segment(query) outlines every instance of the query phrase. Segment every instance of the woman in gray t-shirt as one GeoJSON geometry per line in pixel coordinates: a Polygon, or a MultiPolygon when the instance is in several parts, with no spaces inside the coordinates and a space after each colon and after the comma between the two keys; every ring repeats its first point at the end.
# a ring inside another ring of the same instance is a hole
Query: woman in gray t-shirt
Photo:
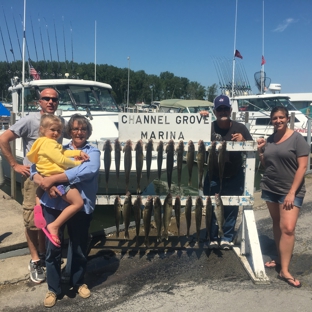
{"type": "Polygon", "coordinates": [[[288,110],[284,107],[274,107],[271,112],[271,122],[274,127],[274,132],[266,141],[262,138],[257,140],[258,146],[259,158],[265,169],[261,184],[262,194],[261,198],[266,201],[271,216],[273,221],[273,232],[278,254],[278,259],[265,262],[265,267],[269,268],[273,268],[277,266],[281,268],[278,278],[286,282],[293,287],[301,287],[301,283],[289,273],[289,266],[294,246],[295,238],[295,227],[305,193],[304,176],[307,169],[308,157],[310,149],[302,135],[288,128],[289,116],[288,110]]]}

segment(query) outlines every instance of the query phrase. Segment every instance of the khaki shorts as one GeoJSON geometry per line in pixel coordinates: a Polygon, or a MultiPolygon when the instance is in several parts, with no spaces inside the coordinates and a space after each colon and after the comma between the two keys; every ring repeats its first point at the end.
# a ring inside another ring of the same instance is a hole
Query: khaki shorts
{"type": "Polygon", "coordinates": [[[23,211],[24,225],[27,229],[34,230],[39,230],[34,224],[34,210],[36,194],[36,191],[39,185],[30,180],[29,176],[28,178],[24,179],[22,179],[22,186],[23,202],[22,207],[23,205],[23,211]]]}

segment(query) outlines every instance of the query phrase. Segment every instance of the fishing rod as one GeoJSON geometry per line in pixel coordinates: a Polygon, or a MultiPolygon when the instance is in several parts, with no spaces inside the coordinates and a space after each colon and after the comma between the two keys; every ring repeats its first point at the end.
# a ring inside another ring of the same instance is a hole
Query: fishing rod
{"type": "Polygon", "coordinates": [[[67,64],[66,49],[65,38],[64,23],[64,16],[62,16],[63,23],[62,27],[63,25],[63,35],[64,47],[65,59],[66,73],[67,71],[67,64]]]}
{"type": "Polygon", "coordinates": [[[13,23],[14,21],[15,30],[17,38],[19,48],[21,57],[22,60],[22,52],[21,48],[20,41],[17,29],[15,18],[13,13],[12,11],[13,23]]]}
{"type": "Polygon", "coordinates": [[[35,51],[36,55],[36,59],[38,63],[38,56],[36,43],[34,34],[34,30],[33,26],[32,17],[30,18],[31,22],[32,34],[33,38],[35,51]]]}
{"type": "Polygon", "coordinates": [[[10,43],[11,47],[10,52],[12,53],[14,62],[15,62],[15,57],[13,49],[12,42],[8,26],[6,16],[4,9],[4,8],[2,5],[4,17],[7,30],[10,43]]]}
{"type": "Polygon", "coordinates": [[[4,40],[2,30],[0,25],[0,32],[2,40],[3,45],[6,58],[7,64],[9,64],[8,58],[7,54],[4,40]]]}
{"type": "MultiPolygon", "coordinates": [[[[61,70],[60,69],[59,53],[58,48],[58,44],[56,31],[55,20],[53,20],[54,24],[54,29],[55,37],[56,45],[57,55],[58,63],[58,67],[57,71],[61,70]]],[[[57,75],[60,75],[58,72],[57,75]]]]}
{"type": "Polygon", "coordinates": [[[46,24],[46,28],[48,41],[50,54],[51,64],[52,62],[52,55],[51,46],[49,33],[48,28],[48,27],[45,17],[44,19],[46,24]]]}
{"type": "MultiPolygon", "coordinates": [[[[45,64],[45,71],[47,71],[47,64],[45,56],[44,47],[42,36],[41,26],[40,19],[38,16],[39,25],[39,29],[41,41],[43,56],[45,64]]],[[[45,72],[44,75],[47,75],[47,72],[45,72]]]]}
{"type": "MultiPolygon", "coordinates": [[[[28,56],[28,59],[30,59],[30,55],[28,45],[28,43],[26,39],[26,32],[25,35],[25,39],[28,56]]],[[[20,15],[20,16],[22,27],[24,27],[23,24],[23,20],[21,14],[20,15]]]]}
{"type": "Polygon", "coordinates": [[[213,62],[215,69],[216,70],[219,83],[220,89],[223,90],[223,86],[221,82],[221,78],[219,72],[218,66],[217,66],[215,58],[213,58],[213,62]]]}

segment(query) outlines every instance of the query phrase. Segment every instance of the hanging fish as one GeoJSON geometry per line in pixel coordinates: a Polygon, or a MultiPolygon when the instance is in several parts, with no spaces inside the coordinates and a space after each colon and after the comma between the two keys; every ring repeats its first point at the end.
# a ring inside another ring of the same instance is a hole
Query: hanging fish
{"type": "Polygon", "coordinates": [[[178,232],[178,236],[180,236],[180,223],[181,207],[181,200],[179,196],[176,196],[174,208],[175,212],[176,225],[177,225],[178,232]]]}
{"type": "Polygon", "coordinates": [[[185,214],[187,229],[187,235],[185,236],[189,237],[190,228],[191,224],[191,219],[192,203],[192,197],[190,196],[188,196],[186,202],[185,210],[185,214]]]}
{"type": "Polygon", "coordinates": [[[215,167],[216,167],[218,162],[217,161],[216,147],[216,143],[214,140],[209,147],[208,150],[208,168],[209,186],[209,194],[210,196],[211,188],[211,184],[215,167]]]}
{"type": "Polygon", "coordinates": [[[147,200],[144,207],[143,214],[143,222],[144,226],[145,238],[144,243],[147,248],[149,245],[149,237],[151,221],[151,218],[153,210],[153,200],[152,196],[148,196],[147,200]]]}
{"type": "Polygon", "coordinates": [[[106,140],[106,141],[103,147],[104,155],[104,168],[105,172],[106,190],[107,195],[108,193],[108,185],[109,177],[111,162],[111,154],[112,148],[110,140],[106,140]]]}
{"type": "Polygon", "coordinates": [[[166,197],[164,203],[163,223],[164,225],[164,237],[167,241],[168,239],[169,225],[171,220],[172,212],[172,195],[169,193],[166,197]]]}
{"type": "Polygon", "coordinates": [[[171,139],[166,147],[167,158],[166,156],[167,175],[167,180],[169,191],[170,193],[172,181],[172,176],[174,160],[174,141],[172,140],[171,139]]]}
{"type": "Polygon", "coordinates": [[[205,217],[206,229],[206,239],[209,241],[211,241],[210,233],[211,231],[211,223],[213,210],[212,205],[211,197],[209,195],[206,200],[206,213],[205,217]]]}
{"type": "Polygon", "coordinates": [[[199,243],[200,234],[200,230],[202,221],[202,213],[203,203],[202,198],[198,196],[196,199],[195,208],[195,216],[196,224],[197,242],[199,243]]]}
{"type": "Polygon", "coordinates": [[[226,156],[226,141],[223,141],[219,147],[218,150],[218,163],[219,173],[220,185],[220,189],[219,193],[221,196],[222,184],[224,171],[226,156]]]}
{"type": "Polygon", "coordinates": [[[154,200],[154,218],[156,226],[157,234],[157,242],[159,242],[161,241],[161,237],[162,221],[161,214],[162,216],[162,205],[159,197],[157,196],[154,200]]]}
{"type": "Polygon", "coordinates": [[[150,173],[152,158],[152,151],[154,150],[153,145],[153,141],[151,138],[145,146],[146,154],[146,160],[147,180],[149,183],[150,173]]]}
{"type": "Polygon", "coordinates": [[[115,166],[117,182],[117,189],[118,187],[119,177],[120,169],[120,165],[121,155],[122,147],[119,140],[118,141],[118,137],[115,141],[114,145],[115,159],[115,166]]]}
{"type": "Polygon", "coordinates": [[[118,239],[119,235],[119,227],[120,223],[121,207],[121,201],[119,196],[116,196],[114,203],[115,222],[116,228],[116,236],[118,239]]]}
{"type": "Polygon", "coordinates": [[[129,239],[129,232],[130,218],[132,205],[131,196],[130,192],[127,192],[124,203],[123,208],[123,217],[125,229],[125,233],[124,237],[125,239],[129,239]]]}
{"type": "Polygon", "coordinates": [[[144,158],[143,153],[143,145],[142,140],[139,140],[136,145],[135,147],[136,157],[136,167],[137,185],[137,194],[139,194],[141,193],[140,184],[142,176],[142,171],[144,158]]]}
{"type": "Polygon", "coordinates": [[[188,143],[188,149],[186,157],[186,159],[188,170],[189,176],[188,185],[191,186],[192,182],[191,183],[192,177],[192,171],[194,163],[194,158],[195,150],[194,143],[190,140],[188,143]]]}
{"type": "Polygon", "coordinates": [[[134,202],[133,207],[134,217],[135,221],[136,233],[136,244],[138,245],[139,240],[139,236],[141,220],[141,207],[142,203],[141,196],[138,195],[134,202]]]}
{"type": "Polygon", "coordinates": [[[222,200],[220,194],[215,194],[215,203],[214,212],[217,220],[218,226],[218,234],[220,238],[224,236],[223,230],[224,218],[224,208],[222,200]]]}
{"type": "Polygon", "coordinates": [[[163,143],[164,142],[160,141],[157,147],[157,160],[158,176],[158,180],[160,180],[161,174],[162,165],[163,159],[163,154],[164,148],[163,143]]]}
{"type": "Polygon", "coordinates": [[[124,164],[125,176],[126,188],[126,192],[128,192],[129,187],[130,175],[132,164],[132,144],[131,140],[127,140],[125,145],[123,149],[124,155],[124,164]]]}
{"type": "Polygon", "coordinates": [[[199,185],[199,189],[203,190],[203,181],[204,171],[205,153],[206,155],[205,145],[203,141],[204,140],[199,140],[198,145],[197,159],[198,173],[199,185]]]}
{"type": "Polygon", "coordinates": [[[178,183],[179,189],[181,184],[182,168],[183,163],[184,147],[184,143],[181,139],[176,150],[177,154],[177,167],[178,183]]]}

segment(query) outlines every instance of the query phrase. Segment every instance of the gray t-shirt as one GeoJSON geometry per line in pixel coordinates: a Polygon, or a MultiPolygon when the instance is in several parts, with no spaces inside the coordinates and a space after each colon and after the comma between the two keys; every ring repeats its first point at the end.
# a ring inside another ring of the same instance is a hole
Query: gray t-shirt
{"type": "MultiPolygon", "coordinates": [[[[39,137],[39,129],[41,117],[41,113],[39,112],[35,112],[37,113],[32,113],[20,119],[13,125],[8,129],[12,131],[12,132],[22,139],[23,147],[23,153],[24,157],[23,164],[26,165],[32,165],[32,163],[28,160],[26,156],[35,140],[39,137]]],[[[59,139],[57,142],[62,143],[63,138],[63,134],[59,139]]],[[[63,123],[64,125],[64,120],[65,119],[61,118],[63,123]]]]}
{"type": "MultiPolygon", "coordinates": [[[[265,147],[264,155],[265,171],[260,184],[262,190],[264,190],[281,195],[287,195],[294,180],[295,174],[298,168],[297,158],[303,156],[309,155],[310,148],[305,140],[300,133],[294,132],[291,136],[283,142],[278,144],[274,143],[273,134],[268,138],[265,147]]],[[[304,178],[295,195],[299,197],[304,197],[305,191],[304,178]]]]}

